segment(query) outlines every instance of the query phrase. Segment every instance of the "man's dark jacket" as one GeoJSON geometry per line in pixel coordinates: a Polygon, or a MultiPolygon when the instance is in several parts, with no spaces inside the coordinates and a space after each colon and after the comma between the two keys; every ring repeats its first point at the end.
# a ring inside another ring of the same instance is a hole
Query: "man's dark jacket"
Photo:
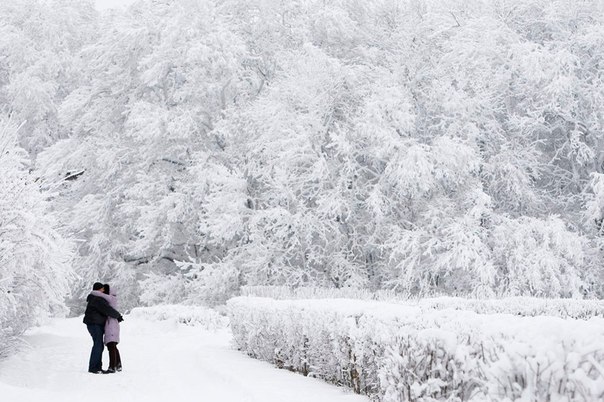
{"type": "Polygon", "coordinates": [[[119,320],[121,319],[121,314],[116,310],[110,306],[108,302],[104,298],[90,294],[89,294],[87,298],[87,305],[84,316],[83,322],[86,324],[90,324],[105,325],[106,320],[107,316],[115,318],[119,320]]]}

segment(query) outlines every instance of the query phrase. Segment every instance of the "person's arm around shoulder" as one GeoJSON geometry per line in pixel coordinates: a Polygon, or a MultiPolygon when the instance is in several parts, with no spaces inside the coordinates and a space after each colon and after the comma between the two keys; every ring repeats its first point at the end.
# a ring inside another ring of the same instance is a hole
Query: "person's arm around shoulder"
{"type": "Polygon", "coordinates": [[[96,306],[102,313],[110,317],[112,317],[118,320],[118,322],[124,321],[123,320],[123,318],[121,314],[116,310],[109,305],[108,301],[103,298],[99,297],[97,301],[96,306]]]}

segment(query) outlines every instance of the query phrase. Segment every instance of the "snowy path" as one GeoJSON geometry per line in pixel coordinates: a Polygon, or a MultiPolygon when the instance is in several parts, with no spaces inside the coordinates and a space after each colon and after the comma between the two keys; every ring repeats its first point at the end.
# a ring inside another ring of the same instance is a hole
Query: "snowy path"
{"type": "MultiPolygon", "coordinates": [[[[207,331],[197,327],[189,327],[165,321],[149,321],[127,317],[122,326],[122,342],[120,346],[124,367],[124,372],[108,375],[94,375],[86,372],[91,340],[80,318],[54,320],[49,325],[31,330],[25,338],[30,347],[0,363],[0,400],[7,402],[93,402],[97,401],[194,402],[199,401],[236,402],[367,402],[368,399],[320,381],[283,370],[279,370],[266,363],[251,359],[231,348],[229,330],[207,331]]],[[[107,367],[107,355],[105,350],[103,367],[107,367]]]]}

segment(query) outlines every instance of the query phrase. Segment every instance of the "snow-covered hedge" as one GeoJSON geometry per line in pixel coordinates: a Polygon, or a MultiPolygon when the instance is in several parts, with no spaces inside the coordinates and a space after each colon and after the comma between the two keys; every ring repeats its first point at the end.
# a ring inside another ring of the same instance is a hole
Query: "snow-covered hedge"
{"type": "Polygon", "coordinates": [[[240,297],[229,300],[228,307],[233,335],[239,348],[254,357],[271,362],[275,365],[352,388],[355,392],[369,395],[375,400],[388,402],[411,401],[594,401],[604,399],[604,319],[598,317],[587,320],[564,319],[557,317],[520,317],[504,314],[484,315],[469,311],[447,309],[433,310],[412,306],[382,302],[340,299],[324,300],[277,300],[265,298],[240,297]]]}
{"type": "Polygon", "coordinates": [[[158,306],[134,308],[130,314],[131,317],[158,321],[171,320],[175,322],[192,326],[200,326],[206,329],[213,330],[224,327],[228,324],[228,319],[212,309],[200,306],[176,305],[158,305],[158,306]]]}
{"type": "Polygon", "coordinates": [[[419,307],[423,309],[447,309],[468,310],[483,314],[509,314],[523,316],[553,316],[565,318],[587,319],[596,316],[604,317],[604,300],[560,299],[552,299],[529,297],[510,297],[498,299],[470,299],[458,297],[406,298],[391,291],[386,290],[375,292],[364,289],[343,288],[339,289],[329,288],[303,287],[295,288],[283,286],[243,286],[241,290],[241,296],[266,297],[277,299],[305,299],[344,298],[366,300],[375,300],[393,302],[419,307]]]}
{"type": "Polygon", "coordinates": [[[413,301],[405,301],[404,304],[416,305],[425,309],[445,309],[468,310],[483,314],[509,314],[521,316],[552,316],[564,318],[587,319],[594,317],[604,317],[604,300],[551,299],[547,299],[530,297],[514,297],[499,299],[480,300],[478,299],[468,299],[452,297],[440,297],[413,301]]]}

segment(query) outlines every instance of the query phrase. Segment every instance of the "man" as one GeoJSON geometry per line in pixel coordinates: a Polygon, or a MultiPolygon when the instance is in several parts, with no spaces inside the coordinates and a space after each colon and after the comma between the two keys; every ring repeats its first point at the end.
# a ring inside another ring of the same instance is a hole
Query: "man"
{"type": "Polygon", "coordinates": [[[88,372],[96,374],[104,373],[102,369],[102,355],[104,347],[103,338],[105,323],[108,316],[115,318],[120,322],[123,321],[123,317],[118,311],[111,307],[107,301],[103,297],[95,295],[94,291],[103,292],[104,288],[102,283],[97,282],[93,284],[93,291],[87,298],[87,306],[85,312],[83,321],[87,326],[88,331],[92,338],[93,344],[90,356],[88,372]]]}

